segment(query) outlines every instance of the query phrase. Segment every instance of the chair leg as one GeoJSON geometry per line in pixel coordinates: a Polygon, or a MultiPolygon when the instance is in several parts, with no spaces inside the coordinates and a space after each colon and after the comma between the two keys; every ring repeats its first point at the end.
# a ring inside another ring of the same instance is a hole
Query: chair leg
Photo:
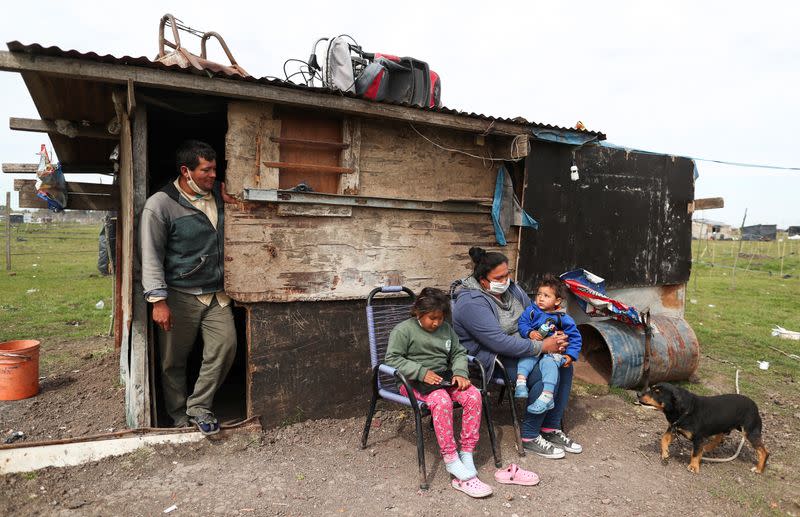
{"type": "Polygon", "coordinates": [[[507,396],[509,403],[511,411],[513,425],[515,434],[516,442],[515,446],[519,455],[521,456],[525,456],[525,450],[522,445],[521,431],[520,427],[520,423],[517,414],[515,402],[513,395],[513,391],[507,389],[507,396]]]}
{"type": "Polygon", "coordinates": [[[483,410],[486,422],[493,454],[495,465],[499,469],[502,465],[497,449],[496,436],[490,410],[490,403],[487,397],[488,392],[484,392],[482,398],[482,402],[483,410]]]}
{"type": "Polygon", "coordinates": [[[521,456],[525,456],[525,450],[522,445],[520,425],[516,409],[514,395],[514,391],[506,388],[512,386],[505,367],[499,359],[496,359],[495,366],[500,369],[505,385],[501,388],[501,393],[506,395],[509,403],[511,412],[516,441],[515,446],[519,455],[521,456]]]}
{"type": "Polygon", "coordinates": [[[419,470],[420,488],[426,491],[429,487],[427,480],[425,461],[424,446],[423,431],[422,429],[421,414],[418,407],[412,407],[414,412],[417,438],[417,444],[418,462],[419,470]]]}
{"type": "Polygon", "coordinates": [[[361,439],[361,448],[365,449],[367,445],[368,437],[371,426],[371,422],[375,412],[378,398],[377,393],[374,393],[372,397],[361,439]]]}
{"type": "Polygon", "coordinates": [[[501,386],[500,389],[497,403],[498,405],[502,405],[503,400],[505,396],[506,387],[505,386],[501,386]]]}

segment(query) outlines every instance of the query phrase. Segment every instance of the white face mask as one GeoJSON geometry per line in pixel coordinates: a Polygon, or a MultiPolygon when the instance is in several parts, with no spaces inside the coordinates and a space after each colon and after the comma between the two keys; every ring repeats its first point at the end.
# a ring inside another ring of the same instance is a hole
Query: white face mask
{"type": "Polygon", "coordinates": [[[502,294],[506,292],[510,285],[510,279],[508,279],[504,282],[498,282],[490,281],[489,286],[489,292],[496,294],[502,294]]]}
{"type": "Polygon", "coordinates": [[[209,192],[202,189],[195,183],[191,175],[191,171],[189,169],[187,176],[187,182],[189,186],[197,195],[201,196],[205,196],[209,194],[209,192]]]}

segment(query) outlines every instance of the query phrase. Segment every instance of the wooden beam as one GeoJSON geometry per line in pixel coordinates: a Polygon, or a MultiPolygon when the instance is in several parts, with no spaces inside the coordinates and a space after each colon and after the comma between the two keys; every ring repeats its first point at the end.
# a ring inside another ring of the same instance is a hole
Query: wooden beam
{"type": "Polygon", "coordinates": [[[336,111],[359,116],[381,118],[480,133],[515,135],[529,133],[528,125],[495,120],[491,121],[460,115],[430,111],[317,92],[245,81],[203,76],[184,72],[158,70],[145,67],[94,62],[89,60],[28,54],[29,53],[0,51],[0,71],[21,72],[32,72],[56,76],[126,85],[130,79],[136,86],[161,88],[254,101],[267,102],[336,111]]]}
{"type": "MultiPolygon", "coordinates": [[[[108,165],[98,164],[88,164],[80,165],[62,164],[62,172],[66,174],[114,174],[113,165],[109,163],[108,165]]],[[[38,168],[38,164],[6,163],[2,163],[2,172],[8,174],[35,174],[38,168]]]]}
{"type": "Polygon", "coordinates": [[[19,131],[36,132],[57,134],[73,138],[86,138],[118,140],[118,135],[114,135],[108,132],[104,126],[96,124],[86,125],[79,122],[67,121],[42,120],[11,117],[9,120],[9,129],[19,131]]]}
{"type": "MultiPolygon", "coordinates": [[[[115,210],[119,208],[119,202],[118,189],[116,185],[107,185],[88,183],[67,182],[67,189],[68,196],[67,209],[82,210],[115,210]]],[[[14,179],[14,190],[19,191],[19,207],[24,208],[47,208],[47,203],[36,195],[35,180],[14,179]]]]}
{"type": "Polygon", "coordinates": [[[713,198],[703,198],[694,200],[688,204],[687,212],[691,214],[692,213],[697,210],[713,209],[718,208],[724,208],[724,198],[718,197],[713,198]]]}
{"type": "Polygon", "coordinates": [[[303,139],[276,137],[270,137],[271,141],[282,145],[324,149],[347,149],[350,145],[347,143],[339,142],[319,141],[303,139]]]}
{"type": "Polygon", "coordinates": [[[131,233],[125,233],[124,238],[128,239],[126,246],[129,259],[133,261],[132,276],[133,297],[131,310],[129,382],[126,388],[126,414],[129,427],[150,427],[154,422],[153,416],[157,413],[152,403],[151,390],[155,390],[155,364],[151,361],[155,359],[153,329],[149,322],[150,318],[147,303],[143,295],[141,261],[135,250],[140,218],[147,197],[148,179],[147,112],[145,104],[133,107],[128,104],[128,109],[133,109],[131,142],[132,164],[128,198],[131,203],[130,210],[126,217],[133,216],[131,233]]]}
{"type": "Polygon", "coordinates": [[[285,170],[293,170],[311,172],[345,174],[349,174],[354,172],[352,168],[344,167],[322,165],[280,162],[274,162],[271,161],[262,163],[267,167],[285,170]]]}
{"type": "Polygon", "coordinates": [[[695,210],[722,208],[724,207],[724,198],[720,197],[716,197],[714,198],[703,198],[694,200],[694,204],[695,210]]]}

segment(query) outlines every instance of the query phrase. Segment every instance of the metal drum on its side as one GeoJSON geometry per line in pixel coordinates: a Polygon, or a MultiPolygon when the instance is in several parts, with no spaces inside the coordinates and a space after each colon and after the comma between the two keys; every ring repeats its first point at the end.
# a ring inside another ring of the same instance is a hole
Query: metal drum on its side
{"type": "MultiPolygon", "coordinates": [[[[583,344],[580,361],[576,365],[576,376],[589,382],[598,383],[604,382],[614,386],[626,388],[636,387],[641,383],[644,370],[645,333],[643,328],[630,326],[615,320],[604,320],[585,323],[578,326],[582,336],[583,344]]],[[[651,320],[653,331],[650,347],[649,382],[687,380],[695,371],[699,362],[699,344],[694,332],[684,319],[660,315],[652,315],[651,320]]]]}

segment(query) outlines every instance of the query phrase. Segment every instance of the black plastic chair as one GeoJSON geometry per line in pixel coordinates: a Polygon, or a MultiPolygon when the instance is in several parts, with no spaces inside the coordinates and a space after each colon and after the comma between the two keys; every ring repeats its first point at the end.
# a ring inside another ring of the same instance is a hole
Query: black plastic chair
{"type": "MultiPolygon", "coordinates": [[[[369,338],[371,366],[373,370],[372,383],[372,396],[361,440],[361,449],[366,448],[372,420],[378,400],[381,399],[411,407],[414,413],[415,419],[420,488],[428,489],[422,425],[422,417],[430,414],[428,407],[424,402],[417,400],[407,379],[398,370],[383,363],[391,330],[399,323],[409,318],[415,295],[410,289],[398,285],[372,289],[367,298],[366,310],[369,338]],[[404,293],[406,297],[384,297],[376,299],[376,295],[394,295],[404,293]],[[407,397],[398,392],[400,384],[406,388],[407,397]],[[382,303],[374,303],[379,300],[386,300],[382,303]]],[[[473,356],[468,356],[470,367],[476,369],[480,381],[479,390],[482,396],[482,405],[496,467],[501,466],[497,448],[495,432],[490,413],[490,405],[487,397],[485,369],[473,356]]]]}

